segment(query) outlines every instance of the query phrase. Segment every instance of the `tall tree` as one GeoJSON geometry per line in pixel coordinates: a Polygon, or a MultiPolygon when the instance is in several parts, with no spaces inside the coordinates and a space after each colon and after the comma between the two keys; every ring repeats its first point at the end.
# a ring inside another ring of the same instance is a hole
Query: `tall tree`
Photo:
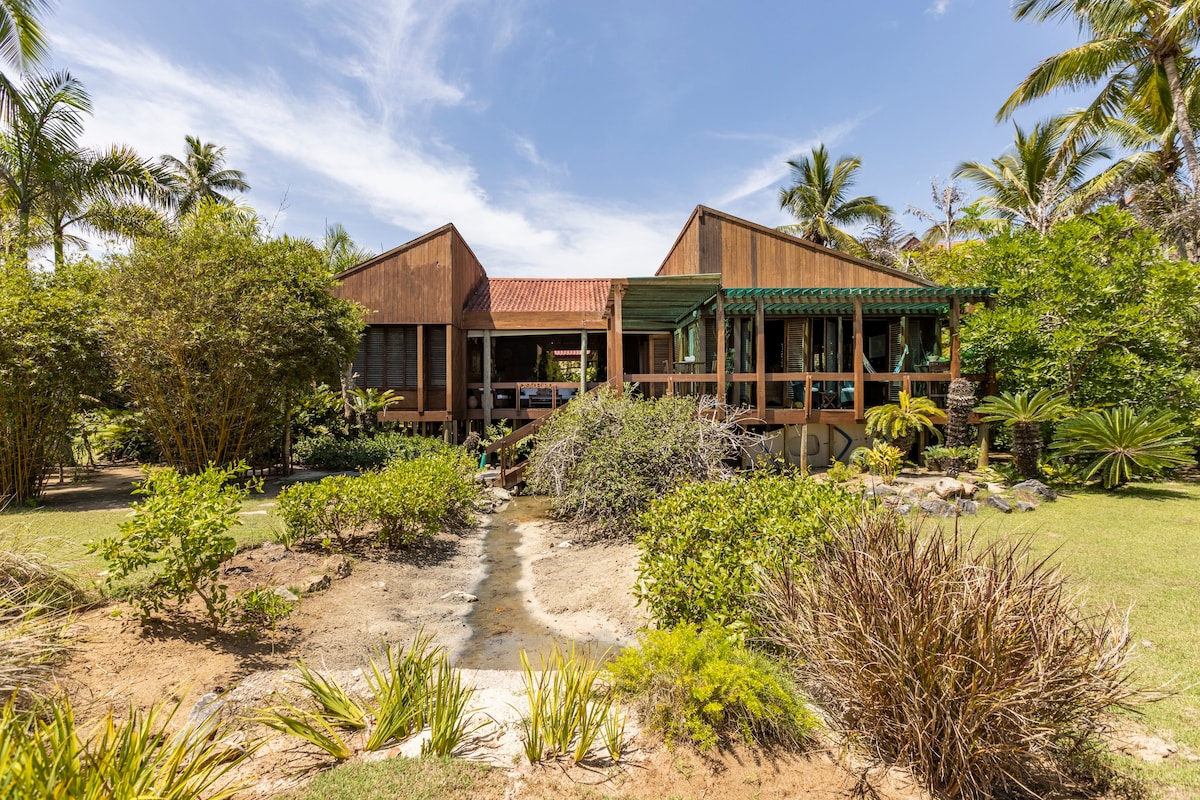
{"type": "MultiPolygon", "coordinates": [[[[50,9],[51,0],[0,0],[0,58],[16,72],[22,73],[42,62],[49,51],[39,17],[50,9]]],[[[0,118],[9,119],[13,110],[11,99],[16,88],[4,74],[0,71],[0,118]]]]}
{"type": "Polygon", "coordinates": [[[1056,117],[1037,124],[1028,132],[1016,124],[1014,145],[1009,151],[989,164],[978,162],[965,162],[956,169],[955,177],[971,180],[983,194],[979,204],[1003,217],[1044,233],[1057,221],[1078,211],[1085,210],[1099,195],[1112,186],[1116,174],[1111,169],[1093,177],[1087,177],[1097,161],[1110,157],[1110,150],[1099,137],[1072,138],[1073,129],[1066,117],[1056,117]]]}
{"type": "Polygon", "coordinates": [[[1008,99],[997,114],[1001,120],[1010,117],[1018,107],[1058,90],[1100,85],[1100,92],[1085,113],[1098,122],[1100,116],[1111,116],[1127,102],[1133,86],[1161,79],[1168,90],[1173,115],[1194,193],[1200,186],[1200,160],[1197,156],[1194,132],[1187,111],[1187,91],[1180,71],[1200,36],[1200,0],[1018,0],[1013,7],[1016,19],[1075,19],[1087,42],[1041,61],[1008,99]]]}
{"type": "Polygon", "coordinates": [[[789,233],[822,245],[849,251],[862,249],[856,239],[840,226],[862,223],[883,222],[892,212],[874,196],[847,197],[856,180],[855,174],[861,167],[861,159],[851,156],[839,158],[834,164],[824,145],[820,143],[810,154],[797,161],[788,161],[793,182],[791,186],[780,189],[780,207],[787,210],[799,221],[795,224],[779,226],[778,230],[789,233]]]}
{"type": "Polygon", "coordinates": [[[338,274],[363,262],[377,255],[373,250],[357,245],[348,232],[340,223],[326,224],[325,234],[320,244],[321,249],[325,255],[331,274],[338,274]]]}
{"type": "Polygon", "coordinates": [[[197,136],[185,136],[186,147],[183,160],[171,155],[162,156],[161,161],[165,172],[163,184],[178,217],[186,216],[199,201],[207,199],[222,204],[232,204],[232,198],[224,192],[245,192],[251,187],[246,183],[243,172],[225,167],[225,147],[201,141],[197,136]]]}

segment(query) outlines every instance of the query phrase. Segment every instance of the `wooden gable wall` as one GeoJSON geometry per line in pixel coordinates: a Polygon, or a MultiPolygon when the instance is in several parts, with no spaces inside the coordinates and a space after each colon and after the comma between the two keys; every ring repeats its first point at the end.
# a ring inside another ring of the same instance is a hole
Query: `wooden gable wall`
{"type": "Polygon", "coordinates": [[[920,278],[811,243],[754,223],[700,206],[692,214],[656,275],[675,275],[720,273],[725,288],[755,287],[907,287],[932,285],[920,278]]]}

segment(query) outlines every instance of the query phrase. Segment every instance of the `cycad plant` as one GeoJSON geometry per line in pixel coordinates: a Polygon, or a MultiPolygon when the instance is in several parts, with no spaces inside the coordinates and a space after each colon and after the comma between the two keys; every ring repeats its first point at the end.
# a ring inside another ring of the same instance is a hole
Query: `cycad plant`
{"type": "MultiPolygon", "coordinates": [[[[964,378],[957,378],[950,383],[946,403],[947,407],[946,446],[949,450],[956,451],[969,446],[969,434],[968,419],[975,402],[974,386],[971,381],[964,378]]],[[[964,466],[963,458],[956,454],[949,454],[943,462],[943,468],[948,476],[956,478],[964,466]]]]}
{"type": "Polygon", "coordinates": [[[866,415],[867,424],[866,433],[873,438],[882,438],[906,455],[911,448],[916,434],[920,431],[928,431],[940,440],[940,434],[935,426],[935,420],[944,420],[944,414],[929,397],[914,397],[901,390],[897,403],[877,406],[867,410],[866,415]]]}
{"type": "Polygon", "coordinates": [[[976,409],[983,421],[1003,423],[1013,429],[1013,447],[1014,465],[1019,475],[1024,478],[1036,478],[1038,474],[1038,461],[1042,448],[1041,424],[1058,421],[1069,413],[1069,407],[1064,397],[1049,389],[1042,389],[1031,397],[1023,392],[1014,394],[1006,392],[999,395],[986,397],[976,409]]]}
{"type": "Polygon", "coordinates": [[[1138,476],[1155,476],[1170,468],[1194,463],[1193,439],[1183,434],[1183,428],[1170,413],[1147,409],[1136,414],[1128,405],[1086,413],[1062,425],[1058,431],[1052,447],[1062,455],[1090,459],[1083,474],[1085,481],[1099,476],[1104,487],[1110,490],[1138,476]]]}

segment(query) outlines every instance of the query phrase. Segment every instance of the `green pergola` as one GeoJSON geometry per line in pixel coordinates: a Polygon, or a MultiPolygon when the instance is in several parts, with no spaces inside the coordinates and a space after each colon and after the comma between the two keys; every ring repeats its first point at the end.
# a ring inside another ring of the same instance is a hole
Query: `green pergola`
{"type": "MultiPolygon", "coordinates": [[[[854,287],[823,288],[801,287],[764,287],[742,288],[723,289],[725,316],[741,316],[755,313],[758,302],[762,302],[764,313],[774,315],[802,315],[849,314],[854,312],[856,301],[860,302],[864,312],[875,314],[918,314],[947,313],[956,298],[960,303],[985,302],[996,294],[994,289],[985,287],[886,287],[876,288],[854,287]]],[[[705,306],[710,310],[715,310],[715,304],[705,306]]]]}
{"type": "Polygon", "coordinates": [[[634,277],[623,280],[621,300],[622,328],[627,331],[672,329],[715,297],[720,288],[720,274],[700,274],[677,276],[634,277]]]}

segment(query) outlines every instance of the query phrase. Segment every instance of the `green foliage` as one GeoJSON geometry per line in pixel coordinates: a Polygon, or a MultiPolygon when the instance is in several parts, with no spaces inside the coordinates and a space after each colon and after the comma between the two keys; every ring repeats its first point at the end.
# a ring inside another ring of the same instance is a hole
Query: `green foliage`
{"type": "Polygon", "coordinates": [[[984,422],[1000,422],[1012,429],[1013,438],[1012,449],[1015,461],[1014,466],[1019,476],[1026,478],[1035,478],[1039,476],[1039,459],[1043,444],[1041,425],[1058,421],[1071,412],[1063,395],[1051,389],[1043,389],[1030,396],[1024,392],[1014,393],[1005,392],[998,396],[986,396],[976,410],[984,422]]]}
{"type": "Polygon", "coordinates": [[[454,449],[441,440],[429,437],[409,436],[397,433],[379,433],[373,436],[346,438],[329,435],[300,439],[293,448],[294,462],[318,469],[337,471],[378,469],[395,460],[411,460],[426,455],[454,449]]]}
{"type": "Polygon", "coordinates": [[[282,701],[279,705],[250,717],[251,721],[256,722],[281,733],[301,739],[316,747],[339,761],[347,760],[354,755],[354,750],[333,722],[324,715],[310,713],[287,701],[282,701]]]}
{"type": "Polygon", "coordinates": [[[116,717],[111,709],[88,731],[80,730],[68,699],[64,697],[33,713],[20,712],[10,703],[0,708],[0,795],[9,800],[40,800],[51,797],[66,800],[109,800],[113,798],[155,798],[159,800],[224,800],[237,794],[243,786],[229,783],[228,775],[246,756],[225,744],[232,731],[219,721],[210,730],[210,736],[172,736],[167,732],[172,714],[155,709],[143,715],[135,708],[116,717]]]}
{"type": "Polygon", "coordinates": [[[167,233],[139,239],[129,254],[112,256],[109,265],[109,357],[130,396],[140,409],[167,462],[189,473],[201,470],[210,462],[222,465],[239,459],[260,460],[281,439],[291,407],[309,392],[314,380],[337,380],[339,365],[353,353],[361,326],[360,310],[330,293],[330,278],[320,252],[308,242],[287,238],[269,239],[252,212],[205,202],[167,233]]]}
{"type": "Polygon", "coordinates": [[[974,465],[978,462],[979,450],[978,446],[967,446],[953,447],[937,445],[932,445],[924,449],[923,454],[925,465],[928,469],[936,471],[946,469],[945,465],[951,460],[955,460],[961,464],[974,465]]]}
{"type": "Polygon", "coordinates": [[[109,563],[110,572],[106,583],[110,586],[146,568],[158,571],[153,581],[130,597],[146,617],[162,610],[170,603],[180,606],[194,594],[203,601],[208,618],[215,627],[228,623],[236,611],[237,602],[227,596],[226,586],[218,581],[220,565],[236,553],[236,541],[229,531],[239,523],[238,513],[252,486],[232,482],[245,467],[242,463],[225,470],[211,465],[196,475],[182,475],[173,468],[150,470],[135,492],[146,498],[132,505],[132,516],[120,526],[118,535],[89,545],[89,551],[98,553],[109,563]]]}
{"type": "Polygon", "coordinates": [[[901,449],[902,456],[906,455],[915,435],[921,431],[926,431],[940,440],[941,435],[935,426],[935,420],[945,420],[945,415],[929,397],[914,397],[901,390],[897,404],[891,403],[873,407],[866,411],[866,434],[873,438],[881,438],[901,449]]]}
{"type": "Polygon", "coordinates": [[[877,441],[870,447],[859,447],[851,455],[851,463],[862,468],[881,479],[886,484],[893,483],[897,473],[903,465],[904,454],[900,449],[882,441],[877,441]]]}
{"type": "Polygon", "coordinates": [[[539,430],[527,473],[528,484],[532,492],[551,495],[553,513],[603,535],[631,535],[631,522],[653,501],[685,481],[706,480],[729,473],[724,461],[739,452],[745,436],[726,415],[716,414],[711,399],[681,396],[639,400],[629,388],[621,395],[607,388],[579,397],[560,410],[539,430]]]}
{"type": "Polygon", "coordinates": [[[354,730],[366,729],[369,711],[358,699],[351,696],[334,680],[311,670],[302,660],[297,662],[299,677],[294,683],[310,692],[320,708],[320,715],[333,725],[354,730]]]}
{"type": "Polygon", "coordinates": [[[291,615],[297,604],[286,600],[269,587],[256,587],[240,594],[235,603],[236,622],[241,632],[249,637],[255,637],[264,630],[274,632],[279,622],[291,615]]]}
{"type": "Polygon", "coordinates": [[[1063,766],[1064,759],[1095,743],[1108,712],[1129,706],[1137,697],[1128,670],[1129,633],[1120,614],[1087,612],[1077,605],[1077,594],[1057,568],[1030,555],[1030,542],[1003,538],[987,544],[966,536],[906,524],[897,515],[878,515],[845,527],[827,556],[811,570],[779,569],[764,580],[764,612],[770,640],[798,660],[805,683],[823,698],[842,729],[880,760],[907,765],[938,797],[989,798],[1025,788],[1063,766]]]}
{"type": "Polygon", "coordinates": [[[830,464],[825,474],[828,480],[838,483],[843,483],[851,480],[861,474],[861,469],[853,465],[834,460],[830,464]]]}
{"type": "Polygon", "coordinates": [[[638,647],[625,650],[608,664],[616,690],[632,698],[651,728],[662,733],[668,742],[689,741],[701,749],[735,742],[795,745],[810,737],[818,723],[801,701],[797,688],[771,659],[732,640],[721,628],[683,625],[671,630],[653,630],[644,634],[638,647]]]}
{"type": "Polygon", "coordinates": [[[444,527],[463,524],[477,492],[471,457],[459,449],[451,448],[407,461],[395,461],[380,471],[363,473],[360,477],[331,476],[314,483],[301,483],[285,488],[278,497],[278,513],[285,523],[284,543],[335,541],[341,548],[363,538],[391,547],[405,547],[420,539],[432,536],[444,527]]]}
{"type": "Polygon", "coordinates": [[[148,434],[142,413],[137,411],[106,409],[88,413],[89,434],[94,452],[101,460],[117,462],[124,461],[135,461],[141,463],[153,463],[161,460],[161,453],[153,437],[148,434]]]}
{"type": "Polygon", "coordinates": [[[81,405],[81,393],[95,393],[102,379],[100,307],[97,272],[88,264],[69,265],[50,274],[34,273],[7,261],[0,263],[0,504],[9,499],[21,504],[42,494],[43,478],[68,434],[73,415],[81,405]]]}
{"type": "Polygon", "coordinates": [[[1171,413],[1147,409],[1137,412],[1127,406],[1086,413],[1059,426],[1052,448],[1060,455],[1087,461],[1081,478],[1086,481],[1099,476],[1105,489],[1112,489],[1138,477],[1158,476],[1171,469],[1195,463],[1193,438],[1182,435],[1183,426],[1178,424],[1171,413]]]}
{"type": "Polygon", "coordinates": [[[437,670],[439,659],[445,660],[444,650],[431,648],[432,637],[420,633],[409,648],[387,646],[379,659],[371,659],[367,679],[374,698],[374,726],[366,743],[366,750],[379,750],[393,741],[402,740],[419,731],[425,726],[430,712],[429,703],[431,681],[437,670]]]}
{"type": "Polygon", "coordinates": [[[1002,390],[1030,393],[1045,388],[1059,391],[1076,408],[1098,407],[1123,403],[1172,410],[1185,419],[1200,419],[1200,386],[1195,371],[1200,362],[1200,266],[1166,258],[1155,234],[1139,227],[1131,216],[1108,209],[1059,223],[1045,237],[1031,231],[1015,231],[970,248],[956,248],[944,270],[931,278],[954,285],[993,286],[999,290],[995,310],[977,307],[964,317],[962,332],[964,371],[981,371],[990,357],[995,365],[1002,390]]]}
{"type": "Polygon", "coordinates": [[[570,756],[576,764],[583,761],[602,732],[610,755],[614,761],[619,760],[621,743],[618,730],[624,727],[612,693],[602,680],[602,657],[598,659],[589,650],[579,648],[573,641],[564,650],[556,641],[550,655],[541,657],[539,671],[532,670],[526,651],[520,652],[527,712],[521,719],[524,753],[531,763],[558,756],[570,756]]]}
{"type": "Polygon", "coordinates": [[[723,627],[737,636],[755,637],[760,633],[754,618],[758,570],[803,561],[817,553],[826,542],[828,522],[856,516],[861,508],[857,497],[834,484],[793,473],[754,473],[735,481],[685,484],[652,505],[641,518],[640,555],[635,593],[660,626],[708,623],[723,627]]]}

